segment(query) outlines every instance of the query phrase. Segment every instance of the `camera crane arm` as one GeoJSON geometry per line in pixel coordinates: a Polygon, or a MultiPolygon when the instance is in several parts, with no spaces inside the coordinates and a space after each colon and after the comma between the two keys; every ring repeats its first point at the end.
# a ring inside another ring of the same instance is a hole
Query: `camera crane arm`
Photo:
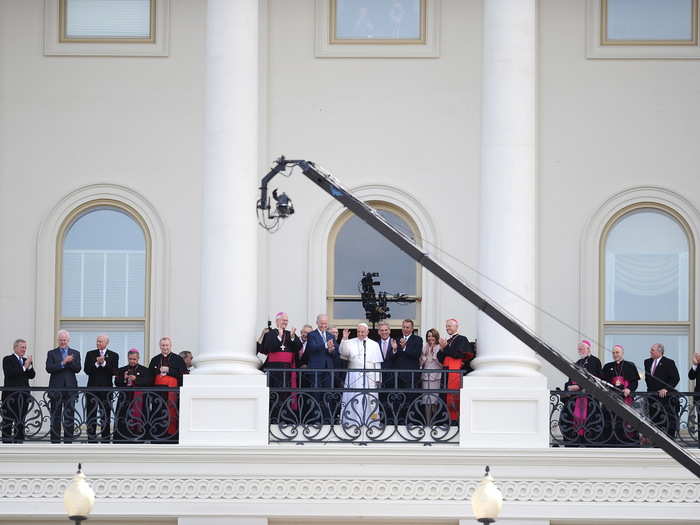
{"type": "Polygon", "coordinates": [[[596,399],[635,429],[644,435],[656,446],[660,448],[700,479],[700,462],[692,455],[676,443],[673,439],[657,428],[647,419],[625,404],[613,388],[584,369],[578,367],[509,315],[468,286],[417,246],[410,238],[392,226],[373,208],[355,197],[338,182],[331,174],[325,172],[311,161],[303,160],[290,160],[280,157],[273,168],[262,180],[260,205],[267,202],[266,194],[267,184],[274,176],[290,166],[298,166],[306,177],[339,202],[444,283],[471,303],[567,377],[572,378],[596,399]]]}

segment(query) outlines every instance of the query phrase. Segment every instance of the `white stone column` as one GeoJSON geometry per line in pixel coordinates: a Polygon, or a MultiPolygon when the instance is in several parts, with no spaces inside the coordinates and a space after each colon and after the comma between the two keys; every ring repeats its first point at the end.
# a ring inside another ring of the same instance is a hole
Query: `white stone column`
{"type": "Polygon", "coordinates": [[[261,175],[258,171],[259,0],[208,0],[207,5],[206,47],[205,156],[202,222],[200,326],[200,346],[195,357],[196,372],[186,377],[181,399],[180,442],[185,443],[267,444],[267,390],[264,376],[257,370],[256,349],[257,219],[253,208],[261,175]]]}
{"type": "MultiPolygon", "coordinates": [[[[484,274],[530,301],[535,302],[536,274],[536,82],[537,0],[484,0],[483,28],[483,65],[479,267],[484,274]]],[[[478,320],[477,357],[472,364],[475,371],[465,378],[462,408],[462,443],[466,446],[548,446],[546,380],[538,371],[539,363],[533,352],[481,312],[478,320]]],[[[526,325],[534,327],[536,314],[531,306],[484,278],[479,285],[485,293],[526,325]]]]}

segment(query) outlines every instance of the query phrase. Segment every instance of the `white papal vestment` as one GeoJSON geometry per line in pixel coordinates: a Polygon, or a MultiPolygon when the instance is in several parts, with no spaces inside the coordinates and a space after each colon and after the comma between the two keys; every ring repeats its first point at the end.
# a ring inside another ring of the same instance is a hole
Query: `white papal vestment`
{"type": "Polygon", "coordinates": [[[375,389],[381,386],[381,366],[383,359],[379,345],[374,341],[368,338],[363,341],[358,338],[341,341],[340,348],[340,358],[348,361],[348,369],[376,369],[376,372],[347,371],[344,385],[345,390],[342,396],[341,421],[342,425],[368,425],[374,422],[379,423],[378,397],[376,393],[363,392],[362,389],[375,389]]]}

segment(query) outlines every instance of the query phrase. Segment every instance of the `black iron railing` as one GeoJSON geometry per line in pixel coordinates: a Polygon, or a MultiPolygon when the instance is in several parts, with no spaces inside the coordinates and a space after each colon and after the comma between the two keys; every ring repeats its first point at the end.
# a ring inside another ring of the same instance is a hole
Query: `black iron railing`
{"type": "Polygon", "coordinates": [[[0,425],[3,443],[12,443],[49,441],[54,443],[65,442],[112,443],[178,442],[178,388],[156,387],[105,388],[91,387],[51,389],[34,387],[29,389],[1,388],[0,425]]]}
{"type": "MultiPolygon", "coordinates": [[[[581,392],[569,392],[556,390],[550,393],[550,442],[552,446],[593,447],[631,447],[650,446],[649,442],[618,416],[609,411],[589,395],[581,392]]],[[[687,447],[698,447],[698,421],[700,413],[700,393],[687,393],[671,392],[662,398],[656,393],[640,392],[631,394],[626,403],[631,407],[676,441],[679,445],[687,447]]]]}
{"type": "Polygon", "coordinates": [[[270,442],[330,442],[366,444],[371,443],[420,443],[428,445],[435,443],[459,443],[459,395],[463,377],[461,371],[436,370],[326,369],[272,369],[267,371],[270,391],[270,419],[269,436],[270,442]]]}

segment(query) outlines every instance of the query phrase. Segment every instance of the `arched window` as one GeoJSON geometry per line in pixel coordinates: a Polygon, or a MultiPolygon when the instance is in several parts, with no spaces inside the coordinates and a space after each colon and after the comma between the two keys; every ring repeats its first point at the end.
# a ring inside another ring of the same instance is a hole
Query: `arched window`
{"type": "MultiPolygon", "coordinates": [[[[331,230],[328,246],[328,278],[327,309],[332,324],[342,327],[353,327],[359,322],[365,320],[365,312],[360,301],[359,283],[362,277],[362,272],[378,272],[380,285],[375,287],[376,292],[385,291],[389,296],[399,293],[414,301],[405,303],[389,302],[391,318],[388,319],[392,327],[400,327],[402,319],[409,318],[415,320],[415,328],[420,330],[421,267],[355,215],[348,211],[340,216],[331,230]]],[[[420,243],[420,233],[414,221],[401,209],[384,202],[375,202],[369,201],[370,205],[377,209],[388,222],[420,243]]]]}
{"type": "MultiPolygon", "coordinates": [[[[682,372],[688,368],[690,353],[693,347],[693,316],[694,244],[688,225],[679,215],[667,207],[651,203],[641,203],[622,210],[611,219],[603,234],[601,249],[601,316],[605,347],[609,349],[620,343],[625,349],[625,359],[634,362],[639,370],[643,372],[643,360],[649,357],[649,347],[655,343],[664,343],[666,356],[674,360],[681,374],[679,389],[687,390],[687,376],[682,372]]],[[[640,390],[644,390],[645,384],[640,381],[640,390]]],[[[610,355],[600,356],[610,361],[610,355]]]]}
{"type": "Polygon", "coordinates": [[[120,365],[126,364],[126,352],[133,347],[142,352],[142,363],[147,358],[150,257],[150,237],[143,221],[133,209],[117,201],[101,200],[89,202],[75,210],[64,222],[59,234],[57,250],[58,258],[57,297],[57,327],[71,331],[71,345],[81,351],[81,355],[94,348],[98,334],[106,333],[110,338],[110,348],[120,354],[120,365]]]}

